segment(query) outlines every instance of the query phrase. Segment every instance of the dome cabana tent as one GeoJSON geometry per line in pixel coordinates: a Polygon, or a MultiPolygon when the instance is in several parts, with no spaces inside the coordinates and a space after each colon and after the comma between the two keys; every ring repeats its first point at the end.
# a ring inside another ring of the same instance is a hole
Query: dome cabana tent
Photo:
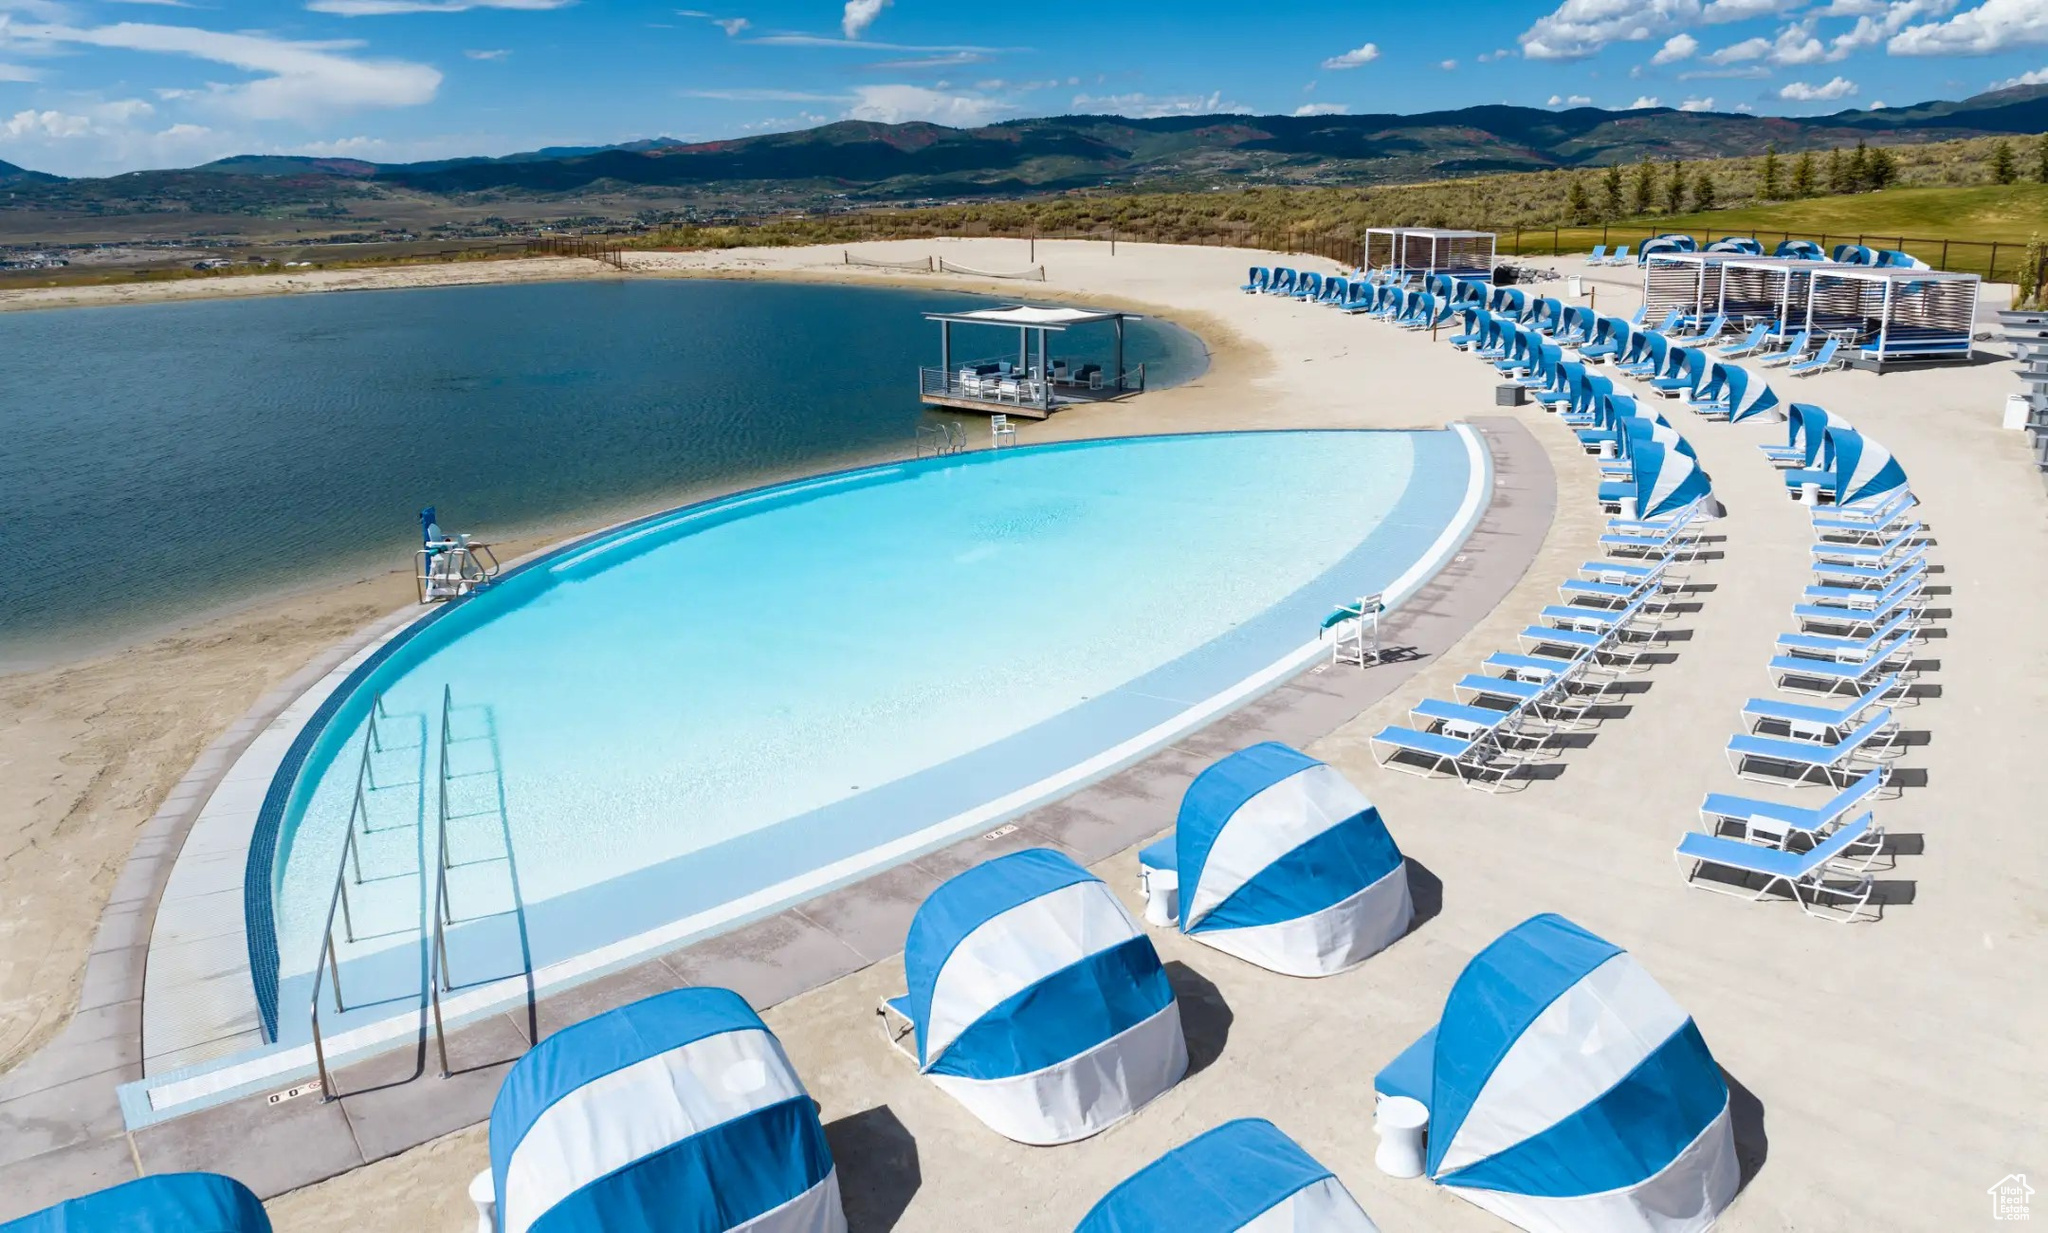
{"type": "Polygon", "coordinates": [[[1378,1233],[1377,1227],[1333,1173],[1267,1120],[1246,1118],[1225,1123],[1168,1152],[1118,1185],[1092,1208],[1076,1228],[1077,1233],[1234,1233],[1247,1229],[1263,1233],[1378,1233]]]}
{"type": "Polygon", "coordinates": [[[1740,1180],[1726,1081],[1693,1020],[1628,953],[1561,916],[1544,913],[1497,938],[1465,967],[1447,998],[1441,1021],[1375,1078],[1376,1093],[1420,1100],[1430,1113],[1425,1176],[1511,1223],[1534,1233],[1694,1233],[1711,1228],[1737,1192],[1740,1180]]]}
{"type": "Polygon", "coordinates": [[[903,955],[908,993],[880,1007],[892,1044],[915,1059],[921,1071],[993,1130],[1019,1142],[1046,1145],[1082,1139],[1120,1121],[1180,1081],[1188,1065],[1177,1002],[1152,943],[1105,884],[1063,854],[1032,848],[996,858],[960,873],[933,891],[912,919],[903,955]],[[904,1037],[914,1036],[914,1053],[905,1048],[904,1037]]]}
{"type": "Polygon", "coordinates": [[[1711,484],[1708,476],[1688,453],[1649,441],[1639,441],[1631,446],[1632,494],[1635,509],[1631,516],[1624,507],[1623,516],[1647,520],[1673,513],[1711,494],[1711,484]]]}
{"type": "Polygon", "coordinates": [[[260,1201],[243,1183],[219,1174],[193,1172],[149,1175],[52,1206],[0,1226],[7,1233],[270,1233],[272,1226],[260,1201]]]}
{"type": "Polygon", "coordinates": [[[1169,871],[1179,891],[1178,927],[1192,939],[1282,974],[1316,978],[1352,969],[1405,934],[1414,916],[1404,859],[1374,804],[1337,770],[1284,744],[1264,741],[1224,758],[1202,771],[1185,791],[1173,833],[1140,851],[1140,873],[1150,887],[1169,871]]]}
{"type": "Polygon", "coordinates": [[[1763,254],[1763,248],[1761,242],[1753,237],[1728,236],[1714,241],[1707,246],[1706,252],[1759,256],[1763,254]]]}
{"type": "Polygon", "coordinates": [[[845,1233],[837,1176],[816,1108],[773,1035],[740,995],[721,988],[686,988],[662,993],[579,1022],[542,1040],[510,1067],[494,1104],[489,1133],[498,1233],[658,1233],[684,1229],[713,1233],[845,1233]]]}

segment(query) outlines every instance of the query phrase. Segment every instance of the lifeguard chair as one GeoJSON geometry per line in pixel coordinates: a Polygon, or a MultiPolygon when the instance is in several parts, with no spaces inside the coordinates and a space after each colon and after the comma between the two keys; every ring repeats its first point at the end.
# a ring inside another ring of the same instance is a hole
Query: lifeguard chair
{"type": "Polygon", "coordinates": [[[425,604],[463,597],[495,579],[502,569],[489,543],[473,540],[466,533],[448,537],[439,526],[434,506],[423,508],[420,514],[423,544],[416,554],[416,579],[419,603],[425,604]]]}

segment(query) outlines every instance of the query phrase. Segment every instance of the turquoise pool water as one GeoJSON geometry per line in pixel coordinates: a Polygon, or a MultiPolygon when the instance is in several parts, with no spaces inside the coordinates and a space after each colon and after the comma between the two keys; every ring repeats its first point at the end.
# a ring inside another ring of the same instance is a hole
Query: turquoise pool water
{"type": "MultiPolygon", "coordinates": [[[[986,830],[979,808],[1153,731],[1303,646],[1332,604],[1386,587],[1422,560],[1456,519],[1472,477],[1465,440],[1454,432],[1280,432],[1180,436],[1026,448],[856,471],[663,515],[532,565],[435,620],[377,667],[313,748],[284,821],[274,906],[281,979],[290,987],[313,967],[353,794],[369,698],[384,698],[363,855],[369,883],[356,900],[360,932],[391,934],[344,950],[355,970],[390,969],[351,985],[418,984],[404,949],[416,944],[421,848],[447,783],[457,915],[481,917],[510,904],[503,836],[509,834],[537,966],[752,903],[758,907],[957,837],[947,819],[986,830]],[[441,771],[443,689],[450,701],[447,775],[441,771]]],[[[502,921],[472,920],[461,967],[501,971],[516,952],[502,921]]]]}

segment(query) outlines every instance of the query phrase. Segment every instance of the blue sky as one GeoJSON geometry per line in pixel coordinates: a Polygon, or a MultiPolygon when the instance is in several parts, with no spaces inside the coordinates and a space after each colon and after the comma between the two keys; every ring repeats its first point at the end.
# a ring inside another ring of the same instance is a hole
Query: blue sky
{"type": "Polygon", "coordinates": [[[2048,81],[2048,0],[1465,0],[1431,3],[1180,0],[1051,0],[999,5],[942,0],[724,0],[708,9],[612,0],[0,0],[0,159],[68,175],[185,165],[244,151],[333,154],[392,161],[670,136],[710,140],[853,118],[966,125],[1019,116],[1091,111],[1134,115],[1414,111],[1502,101],[1533,106],[1663,106],[1801,114],[1966,95],[2013,81],[2048,81]]]}

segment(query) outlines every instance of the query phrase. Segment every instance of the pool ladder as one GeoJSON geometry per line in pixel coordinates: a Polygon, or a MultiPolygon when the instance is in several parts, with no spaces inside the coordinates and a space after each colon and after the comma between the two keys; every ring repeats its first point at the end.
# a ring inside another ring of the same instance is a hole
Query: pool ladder
{"type": "MultiPolygon", "coordinates": [[[[516,929],[522,970],[515,974],[470,981],[464,987],[502,979],[524,979],[529,1044],[537,1038],[537,995],[526,919],[509,826],[502,757],[493,708],[488,705],[456,708],[450,687],[443,687],[435,799],[434,874],[431,897],[432,929],[420,931],[427,948],[418,998],[427,1014],[443,1079],[451,1075],[441,995],[456,989],[448,959],[448,932],[456,925],[509,917],[516,929]],[[457,917],[450,889],[450,872],[496,864],[504,865],[511,906],[457,917]],[[497,825],[490,828],[499,852],[459,860],[450,846],[450,823],[491,816],[497,825]],[[451,813],[450,784],[483,778],[491,781],[490,808],[461,813],[451,813]],[[480,744],[488,750],[488,765],[482,769],[457,771],[451,764],[451,745],[480,744]],[[482,733],[452,736],[458,712],[476,712],[483,716],[482,733]]],[[[399,930],[359,935],[348,887],[415,876],[419,870],[364,877],[360,838],[400,828],[371,826],[370,794],[407,785],[377,782],[376,756],[400,747],[386,745],[383,729],[393,718],[380,693],[372,701],[357,771],[346,833],[330,898],[321,951],[316,964],[309,1008],[310,1032],[323,1101],[337,1099],[320,1022],[323,980],[329,988],[337,1015],[350,1009],[343,995],[336,922],[342,924],[342,939],[351,944],[387,937],[399,930]]],[[[357,1007],[391,999],[368,999],[357,1007]]]]}

